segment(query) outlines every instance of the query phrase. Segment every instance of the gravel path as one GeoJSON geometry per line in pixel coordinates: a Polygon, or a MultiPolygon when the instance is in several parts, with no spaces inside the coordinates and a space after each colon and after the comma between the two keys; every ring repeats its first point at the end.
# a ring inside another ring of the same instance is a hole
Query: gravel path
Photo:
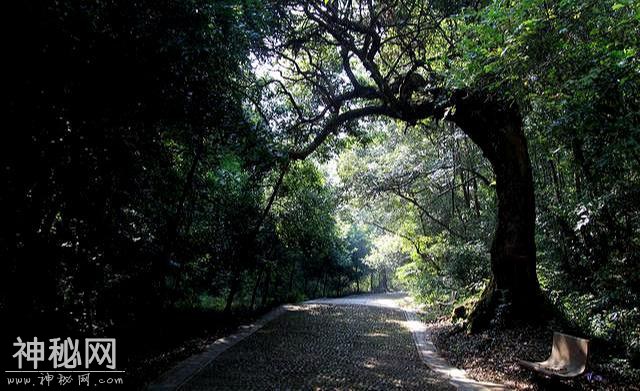
{"type": "Polygon", "coordinates": [[[183,390],[339,390],[388,390],[392,389],[413,390],[446,390],[453,389],[446,380],[440,378],[422,363],[417,353],[410,331],[403,326],[405,319],[403,313],[396,309],[349,305],[339,305],[307,304],[287,313],[272,321],[256,332],[219,356],[180,389],[183,390]]]}

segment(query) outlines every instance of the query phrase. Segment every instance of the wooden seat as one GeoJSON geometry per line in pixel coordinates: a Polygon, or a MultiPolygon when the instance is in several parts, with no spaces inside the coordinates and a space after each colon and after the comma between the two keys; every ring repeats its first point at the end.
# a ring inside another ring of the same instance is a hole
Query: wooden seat
{"type": "Polygon", "coordinates": [[[589,340],[580,338],[557,332],[554,332],[552,349],[550,357],[546,360],[541,362],[532,362],[523,360],[519,360],[519,364],[522,366],[548,376],[568,378],[577,376],[581,374],[586,370],[588,355],[589,340]]]}

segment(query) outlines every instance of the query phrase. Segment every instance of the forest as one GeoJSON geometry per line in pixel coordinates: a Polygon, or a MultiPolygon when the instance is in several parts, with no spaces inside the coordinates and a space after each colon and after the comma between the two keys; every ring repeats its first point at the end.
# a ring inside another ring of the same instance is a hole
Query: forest
{"type": "Polygon", "coordinates": [[[382,2],[369,0],[12,1],[5,12],[4,135],[0,147],[0,317],[3,321],[3,360],[10,362],[16,336],[117,336],[131,383],[140,388],[205,342],[281,304],[368,292],[407,291],[432,319],[445,317],[469,334],[555,322],[593,341],[594,360],[628,386],[640,381],[640,3],[635,0],[391,0],[382,2]]]}

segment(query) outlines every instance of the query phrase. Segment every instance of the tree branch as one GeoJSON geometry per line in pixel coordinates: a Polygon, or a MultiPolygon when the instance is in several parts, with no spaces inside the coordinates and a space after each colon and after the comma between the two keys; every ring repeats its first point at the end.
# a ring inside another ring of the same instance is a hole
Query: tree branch
{"type": "Polygon", "coordinates": [[[337,132],[340,126],[348,122],[369,116],[378,115],[383,115],[388,114],[388,107],[381,105],[379,106],[367,106],[362,108],[354,109],[348,111],[334,116],[328,120],[321,130],[307,146],[300,150],[289,152],[288,157],[292,160],[302,160],[311,154],[327,139],[330,134],[337,132]]]}
{"type": "Polygon", "coordinates": [[[393,235],[397,236],[410,242],[415,249],[417,254],[425,261],[430,263],[438,272],[441,270],[440,266],[436,263],[434,259],[427,254],[424,254],[421,249],[418,242],[409,236],[392,230],[380,224],[373,222],[369,221],[365,221],[365,224],[371,225],[381,230],[389,233],[393,235]]]}

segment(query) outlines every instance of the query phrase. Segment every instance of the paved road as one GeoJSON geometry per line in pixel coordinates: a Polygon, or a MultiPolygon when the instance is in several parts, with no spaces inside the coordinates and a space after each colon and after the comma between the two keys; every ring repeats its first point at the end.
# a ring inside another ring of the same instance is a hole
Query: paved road
{"type": "Polygon", "coordinates": [[[387,306],[383,303],[375,303],[376,306],[364,305],[370,303],[353,303],[347,301],[328,304],[320,302],[304,304],[272,321],[259,330],[220,355],[180,389],[183,390],[390,390],[394,389],[411,390],[446,390],[454,388],[427,367],[420,359],[403,313],[391,305],[387,306]]]}

